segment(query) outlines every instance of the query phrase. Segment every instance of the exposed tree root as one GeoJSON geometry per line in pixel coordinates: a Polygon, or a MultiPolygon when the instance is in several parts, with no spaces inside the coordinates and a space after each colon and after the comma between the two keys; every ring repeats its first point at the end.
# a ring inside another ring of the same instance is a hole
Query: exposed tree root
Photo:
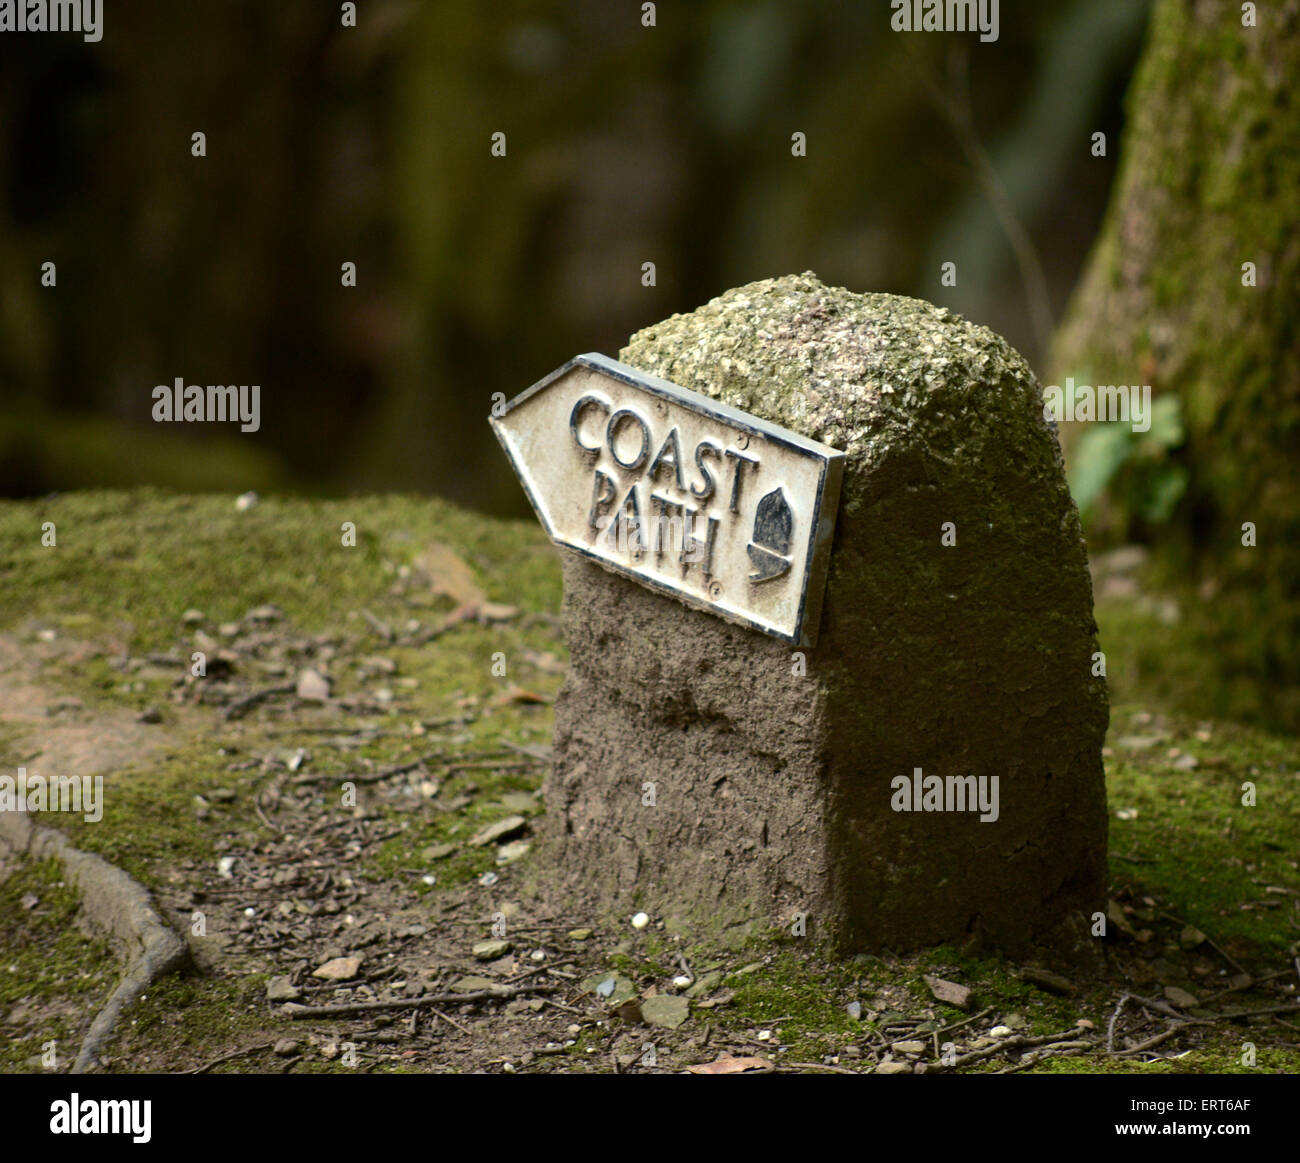
{"type": "Polygon", "coordinates": [[[33,824],[24,812],[0,812],[0,846],[38,860],[58,858],[69,883],[79,891],[83,907],[91,923],[111,936],[126,953],[126,966],[118,985],[93,1020],[72,1066],[72,1073],[86,1073],[98,1063],[100,1050],[106,1044],[123,1009],[141,995],[153,982],[187,964],[190,952],[184,940],[170,927],[154,905],[148,891],[125,872],[96,855],[76,849],[56,830],[33,824]]]}

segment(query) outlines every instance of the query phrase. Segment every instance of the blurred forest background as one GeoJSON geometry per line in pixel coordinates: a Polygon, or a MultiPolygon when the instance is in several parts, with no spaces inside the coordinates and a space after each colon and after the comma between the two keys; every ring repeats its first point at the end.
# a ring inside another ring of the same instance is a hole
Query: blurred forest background
{"type": "Polygon", "coordinates": [[[1098,598],[1138,583],[1105,573],[1108,549],[1152,564],[1141,585],[1166,592],[1144,668],[1223,713],[1300,727],[1300,241],[1295,211],[1300,179],[1300,0],[1241,5],[1232,0],[1001,0],[998,35],[893,32],[888,0],[665,0],[647,28],[639,0],[507,0],[491,6],[436,0],[360,0],[356,28],[341,27],[339,4],[302,0],[139,0],[106,7],[103,41],[88,45],[73,33],[0,37],[0,497],[100,486],[342,495],[382,489],[436,493],[489,514],[526,516],[526,502],[485,421],[495,392],[513,396],[579,351],[617,353],[631,332],[751,280],[811,269],[831,285],[920,296],[996,329],[1024,353],[1045,383],[1152,384],[1156,410],[1148,433],[1123,424],[1061,425],[1071,479],[1099,572],[1098,598]],[[188,384],[260,384],[261,430],[153,423],[152,388],[180,377],[188,384]],[[1173,622],[1190,650],[1191,669],[1174,674],[1173,622]],[[40,285],[45,262],[57,263],[57,288],[40,285]],[[206,134],[206,157],[191,156],[193,133],[206,134]],[[356,263],[356,286],[342,286],[342,264],[356,263]],[[794,133],[806,135],[807,156],[791,156],[794,133]]]}
{"type": "Polygon", "coordinates": [[[1140,49],[1148,5],[1136,0],[1003,0],[998,38],[893,33],[888,2],[717,0],[660,3],[651,29],[633,0],[513,0],[490,6],[429,0],[361,0],[356,28],[341,28],[336,3],[248,0],[107,4],[102,42],[88,45],[74,34],[5,35],[0,55],[0,495],[141,482],[186,490],[276,488],[319,494],[390,488],[433,491],[486,512],[525,515],[527,506],[484,422],[493,391],[512,396],[579,351],[617,352],[632,331],[750,280],[812,268],[826,283],[926,297],[1003,332],[1041,370],[1051,317],[1060,314],[1097,232],[1114,175],[1124,93],[1140,49]],[[186,383],[260,383],[263,427],[247,436],[217,425],[163,426],[151,422],[152,388],[183,376],[186,383]],[[57,290],[40,286],[43,262],[57,263],[57,290]],[[941,263],[957,263],[957,287],[940,285],[941,263]],[[791,157],[791,133],[807,134],[807,157],[791,157]],[[991,197],[980,168],[992,166],[1003,193],[991,197]],[[357,287],[341,286],[343,262],[357,263],[357,287]],[[207,134],[207,157],[191,156],[193,132],[207,134]],[[1107,156],[1092,156],[1090,135],[1107,133],[1107,156]],[[491,156],[490,136],[507,134],[507,156],[491,156]],[[656,263],[656,286],[642,286],[642,263],[656,263]]]}

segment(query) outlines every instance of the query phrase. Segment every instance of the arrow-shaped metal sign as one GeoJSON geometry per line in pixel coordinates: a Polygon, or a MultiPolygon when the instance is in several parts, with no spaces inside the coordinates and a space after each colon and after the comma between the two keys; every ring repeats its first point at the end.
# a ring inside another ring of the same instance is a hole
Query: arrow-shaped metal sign
{"type": "Polygon", "coordinates": [[[574,358],[493,413],[490,421],[550,539],[613,570],[691,605],[784,640],[809,646],[815,642],[842,476],[842,452],[596,353],[574,358]]]}

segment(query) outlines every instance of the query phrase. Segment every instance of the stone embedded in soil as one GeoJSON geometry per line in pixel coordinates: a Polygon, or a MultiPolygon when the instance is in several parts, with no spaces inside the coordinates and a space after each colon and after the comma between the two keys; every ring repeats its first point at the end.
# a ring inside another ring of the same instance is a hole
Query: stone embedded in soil
{"type": "Polygon", "coordinates": [[[300,672],[297,679],[296,690],[297,697],[305,701],[323,702],[329,699],[331,688],[329,680],[319,672],[308,667],[300,672]]]}
{"type": "Polygon", "coordinates": [[[889,1061],[878,1064],[872,1073],[881,1074],[893,1074],[914,1073],[913,1066],[907,1063],[889,1061]]]}
{"type": "Polygon", "coordinates": [[[450,987],[453,993],[470,993],[493,989],[500,984],[492,979],[473,975],[466,975],[457,979],[450,987]]]}
{"type": "Polygon", "coordinates": [[[708,995],[721,984],[724,976],[721,971],[714,970],[704,973],[691,984],[684,992],[688,998],[698,998],[708,995]]]}
{"type": "Polygon", "coordinates": [[[1075,989],[1074,983],[1067,978],[1054,972],[1037,967],[1023,967],[1020,973],[1022,979],[1035,985],[1044,990],[1061,996],[1065,996],[1073,993],[1075,989]]]}
{"type": "Polygon", "coordinates": [[[972,991],[966,986],[930,975],[925,975],[924,979],[934,998],[939,1001],[963,1010],[969,1009],[972,998],[972,991]]]}
{"type": "Polygon", "coordinates": [[[524,840],[516,840],[502,845],[499,849],[496,858],[497,865],[507,865],[518,861],[528,854],[532,846],[530,841],[524,840]]]}
{"type": "Polygon", "coordinates": [[[636,995],[636,985],[632,980],[620,974],[612,972],[603,972],[587,976],[579,986],[582,993],[593,993],[597,996],[606,1000],[609,1005],[616,1006],[636,995]]]}
{"type": "Polygon", "coordinates": [[[513,815],[482,828],[467,843],[472,847],[481,847],[510,837],[524,829],[527,824],[526,818],[520,815],[513,815]]]}
{"type": "Polygon", "coordinates": [[[289,1002],[298,1000],[301,996],[301,992],[293,983],[289,976],[274,976],[268,982],[266,992],[267,999],[274,1002],[289,1002]]]}
{"type": "Polygon", "coordinates": [[[496,960],[509,954],[513,949],[513,945],[510,941],[501,939],[494,939],[477,942],[472,949],[473,956],[480,961],[487,962],[496,960]]]}
{"type": "Polygon", "coordinates": [[[1093,676],[1096,633],[1085,547],[1053,426],[1044,417],[1041,390],[1026,362],[995,333],[918,299],[831,289],[808,274],[752,284],[637,333],[620,355],[622,362],[842,450],[846,467],[817,646],[801,649],[691,608],[562,550],[569,668],[557,703],[545,827],[551,892],[614,918],[651,899],[657,916],[690,932],[760,930],[802,914],[806,931],[857,948],[901,950],[951,941],[1002,949],[1013,955],[1090,956],[1090,915],[1104,907],[1107,820],[1101,750],[1108,717],[1105,679],[1093,676]],[[968,811],[896,810],[896,780],[918,771],[944,780],[971,776],[1000,797],[995,821],[968,811]]]}
{"type": "Polygon", "coordinates": [[[344,981],[354,979],[360,971],[361,959],[355,956],[344,956],[329,960],[313,971],[312,977],[330,981],[344,981]]]}
{"type": "Polygon", "coordinates": [[[667,1029],[676,1029],[686,1021],[689,1015],[689,1003],[685,997],[670,995],[657,995],[644,1000],[640,1004],[642,1018],[646,1024],[667,1029]]]}
{"type": "Polygon", "coordinates": [[[496,801],[497,806],[512,813],[523,813],[535,810],[537,806],[537,801],[532,793],[522,792],[507,792],[498,797],[496,801]]]}

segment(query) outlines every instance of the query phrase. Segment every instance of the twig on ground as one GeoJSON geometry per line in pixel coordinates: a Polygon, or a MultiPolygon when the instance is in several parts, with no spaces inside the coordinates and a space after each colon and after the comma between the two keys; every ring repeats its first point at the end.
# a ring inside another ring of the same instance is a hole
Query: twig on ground
{"type": "Polygon", "coordinates": [[[1118,1051],[1108,1049],[1109,1056],[1118,1057],[1132,1055],[1144,1052],[1157,1046],[1174,1036],[1191,1023],[1187,1022],[1175,1022],[1164,1031],[1129,1049],[1118,1051]]]}
{"type": "Polygon", "coordinates": [[[940,1028],[934,1032],[936,1036],[962,1027],[972,1023],[986,1016],[994,1011],[995,1007],[990,1006],[975,1014],[959,1021],[940,1028]]]}
{"type": "Polygon", "coordinates": [[[1107,1027],[1106,1045],[1108,1053],[1113,1052],[1115,1029],[1120,1013],[1124,1006],[1130,999],[1130,995],[1125,992],[1119,999],[1107,1027]]]}
{"type": "Polygon", "coordinates": [[[547,746],[520,744],[507,740],[502,740],[503,745],[512,750],[529,756],[545,763],[550,763],[553,759],[551,748],[547,746]]]}
{"type": "Polygon", "coordinates": [[[571,958],[553,963],[540,965],[506,979],[503,984],[512,985],[527,978],[565,966],[574,965],[575,961],[571,958]]]}
{"type": "Polygon", "coordinates": [[[341,1017],[391,1009],[410,1009],[441,1004],[466,1003],[489,1000],[508,1000],[522,995],[548,993],[559,990],[560,986],[550,985],[529,986],[499,986],[492,989],[463,993],[452,993],[429,995],[419,998],[356,1003],[333,1006],[302,1006],[295,1003],[286,1003],[279,1012],[292,1019],[341,1017]]]}
{"type": "Polygon", "coordinates": [[[265,789],[259,788],[254,800],[254,804],[256,812],[263,824],[270,830],[279,834],[283,834],[284,830],[269,819],[264,810],[262,804],[262,797],[265,789]]]}
{"type": "Polygon", "coordinates": [[[435,1007],[431,1007],[436,1016],[468,1035],[472,1037],[473,1033],[469,1028],[435,1007]]]}
{"type": "Polygon", "coordinates": [[[273,1048],[273,1043],[261,1043],[225,1054],[209,1061],[198,1067],[180,1073],[187,1075],[195,1075],[204,1073],[218,1065],[231,1060],[273,1048]]]}
{"type": "Polygon", "coordinates": [[[1296,1002],[1247,1010],[1227,1011],[1204,1018],[1189,1019],[1200,1024],[1212,1024],[1223,1021],[1234,1021],[1242,1018],[1265,1015],[1286,1014],[1295,1014],[1300,1017],[1300,1002],[1296,1002]]]}
{"type": "Polygon", "coordinates": [[[1051,1057],[1077,1056],[1095,1045],[1090,1041],[1074,1041],[1050,1044],[1039,1050],[1032,1051],[1024,1055],[1020,1062],[995,1072],[999,1074],[1015,1073],[1029,1068],[1051,1057]]]}
{"type": "Polygon", "coordinates": [[[482,770],[510,770],[540,766],[548,761],[534,760],[530,762],[522,760],[499,760],[501,761],[452,762],[445,764],[449,771],[482,770]]]}
{"type": "Polygon", "coordinates": [[[386,642],[392,642],[395,636],[391,626],[386,622],[374,615],[370,610],[363,608],[360,612],[362,617],[373,632],[386,642]]]}
{"type": "MultiPolygon", "coordinates": [[[[1225,961],[1239,973],[1247,973],[1243,966],[1232,957],[1207,934],[1204,942],[1221,955],[1225,961]]],[[[1204,931],[1182,919],[1165,911],[1161,911],[1160,915],[1187,928],[1197,928],[1199,933],[1204,931]]]]}
{"type": "MultiPolygon", "coordinates": [[[[349,773],[313,773],[300,776],[293,781],[295,786],[317,783],[334,782],[374,783],[405,774],[424,764],[440,766],[450,770],[465,770],[479,768],[501,768],[531,766],[517,761],[502,763],[490,763],[470,762],[468,755],[465,762],[458,761],[461,757],[447,755],[445,751],[435,751],[410,761],[373,772],[349,773]]],[[[470,756],[491,756],[503,753],[489,749],[481,752],[471,752],[470,756]]]]}
{"type": "Polygon", "coordinates": [[[1175,1019],[1190,1025],[1211,1025],[1256,1016],[1289,1013],[1300,1015],[1300,1002],[1296,1002],[1251,1009],[1230,1010],[1201,1017],[1189,1017],[1160,999],[1136,997],[1137,1001],[1175,1019]]]}
{"type": "Polygon", "coordinates": [[[296,683],[288,683],[259,689],[248,694],[237,700],[225,709],[223,717],[227,721],[241,718],[256,706],[272,697],[283,694],[290,694],[296,691],[296,683]]]}
{"type": "Polygon", "coordinates": [[[1210,995],[1203,999],[1203,1004],[1216,1000],[1231,993],[1253,989],[1256,986],[1285,975],[1290,971],[1274,971],[1251,979],[1247,984],[1239,986],[1231,986],[1210,995]]]}
{"type": "Polygon", "coordinates": [[[1077,1034],[1077,1028],[1071,1027],[1070,1029],[1056,1034],[1036,1036],[1032,1037],[1019,1035],[1004,1039],[991,1046],[976,1050],[959,1057],[949,1066],[937,1065],[936,1070],[953,1070],[992,1057],[1006,1053],[1007,1051],[1069,1041],[1073,1035],[1077,1034]]]}
{"type": "Polygon", "coordinates": [[[413,760],[374,772],[354,773],[313,773],[297,777],[293,782],[295,786],[309,784],[327,782],[349,782],[364,783],[377,782],[408,773],[423,764],[435,761],[443,753],[433,752],[413,760]]]}

